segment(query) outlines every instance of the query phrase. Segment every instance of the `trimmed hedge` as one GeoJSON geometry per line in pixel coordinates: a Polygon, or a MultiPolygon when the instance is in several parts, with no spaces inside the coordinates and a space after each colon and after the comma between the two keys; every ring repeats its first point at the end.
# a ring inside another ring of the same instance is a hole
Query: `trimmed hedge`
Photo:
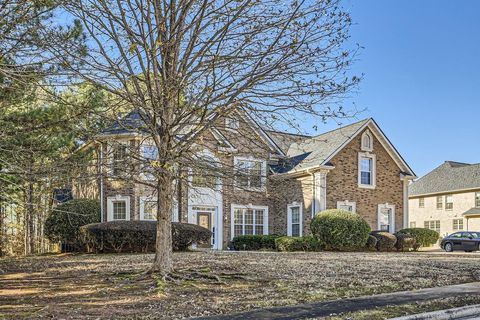
{"type": "Polygon", "coordinates": [[[241,251],[245,250],[246,251],[269,250],[275,250],[276,248],[275,244],[275,240],[282,236],[276,235],[243,235],[241,236],[237,236],[232,239],[231,244],[231,248],[235,250],[241,251]]]}
{"type": "Polygon", "coordinates": [[[368,237],[367,242],[365,246],[368,249],[372,250],[376,250],[376,246],[378,241],[376,237],[370,234],[368,237]]]}
{"type": "MultiPolygon", "coordinates": [[[[150,252],[155,251],[156,235],[156,221],[135,221],[114,221],[87,225],[80,228],[82,238],[87,247],[87,251],[92,252],[150,252]]],[[[205,243],[210,240],[212,233],[207,229],[194,224],[178,223],[172,223],[172,243],[174,251],[185,251],[194,243],[205,243]]]]}
{"type": "Polygon", "coordinates": [[[397,241],[397,239],[395,235],[388,232],[382,231],[375,231],[371,232],[372,237],[373,235],[377,240],[377,242],[376,247],[378,251],[392,251],[397,241]]]}
{"type": "Polygon", "coordinates": [[[275,243],[277,251],[287,252],[300,251],[320,251],[322,248],[318,240],[312,236],[300,237],[291,237],[286,236],[280,237],[275,239],[275,243]]]}
{"type": "Polygon", "coordinates": [[[398,232],[398,233],[407,234],[411,236],[415,239],[416,242],[413,248],[416,252],[421,246],[425,246],[423,247],[434,245],[439,240],[440,236],[438,232],[425,228],[406,228],[399,231],[398,232]]]}
{"type": "Polygon", "coordinates": [[[48,239],[55,242],[61,242],[75,250],[83,250],[83,245],[79,237],[79,228],[84,225],[93,223],[100,222],[101,209],[99,201],[87,199],[74,199],[54,207],[45,221],[45,234],[48,239]]]}
{"type": "Polygon", "coordinates": [[[357,214],[343,210],[333,209],[324,211],[317,215],[311,222],[311,230],[314,237],[319,240],[320,243],[330,249],[336,250],[353,249],[363,248],[368,239],[369,234],[371,230],[369,224],[362,217],[357,214]]]}
{"type": "Polygon", "coordinates": [[[399,251],[409,251],[409,250],[414,248],[416,243],[416,242],[415,238],[410,235],[401,233],[396,233],[395,235],[397,239],[396,243],[395,244],[395,248],[399,251]]]}

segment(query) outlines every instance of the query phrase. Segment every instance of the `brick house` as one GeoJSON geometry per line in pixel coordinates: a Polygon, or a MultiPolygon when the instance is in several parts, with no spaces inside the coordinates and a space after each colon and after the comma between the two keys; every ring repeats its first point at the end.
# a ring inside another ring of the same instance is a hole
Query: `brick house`
{"type": "MultiPolygon", "coordinates": [[[[309,223],[316,214],[326,209],[339,208],[358,213],[366,219],[373,229],[382,229],[393,232],[404,227],[408,220],[408,183],[416,176],[373,119],[367,119],[314,137],[264,130],[249,115],[237,114],[233,117],[219,120],[201,136],[199,152],[206,155],[221,169],[232,174],[221,177],[208,177],[187,168],[188,179],[176,183],[176,197],[172,215],[173,221],[187,222],[201,225],[213,230],[212,249],[225,249],[233,236],[245,234],[280,234],[298,236],[309,234],[309,223]]],[[[88,144],[96,151],[96,169],[99,174],[98,183],[89,185],[96,191],[85,192],[85,184],[73,191],[74,195],[81,194],[94,194],[101,199],[102,221],[141,219],[147,220],[154,219],[155,198],[149,188],[137,183],[131,183],[115,178],[115,172],[126,156],[126,146],[146,155],[155,155],[155,150],[133,129],[141,119],[135,113],[131,113],[98,136],[95,143],[88,144]]]]}

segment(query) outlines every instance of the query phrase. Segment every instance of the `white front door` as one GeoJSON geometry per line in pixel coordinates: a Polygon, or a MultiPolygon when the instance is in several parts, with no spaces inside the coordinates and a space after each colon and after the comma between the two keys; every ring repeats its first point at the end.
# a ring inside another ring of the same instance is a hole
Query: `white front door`
{"type": "Polygon", "coordinates": [[[393,205],[386,204],[382,204],[378,206],[378,230],[394,233],[395,231],[395,206],[393,205]]]}

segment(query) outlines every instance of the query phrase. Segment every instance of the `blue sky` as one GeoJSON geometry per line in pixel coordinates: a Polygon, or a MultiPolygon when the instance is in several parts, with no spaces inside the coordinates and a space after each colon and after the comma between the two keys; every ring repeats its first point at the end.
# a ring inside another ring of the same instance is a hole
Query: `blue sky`
{"type": "MultiPolygon", "coordinates": [[[[418,175],[422,176],[446,160],[474,163],[480,162],[480,107],[480,43],[478,36],[480,32],[480,1],[471,0],[453,1],[442,0],[400,1],[370,0],[344,0],[344,7],[350,12],[355,24],[351,29],[352,42],[357,42],[364,47],[352,70],[356,74],[365,73],[365,78],[356,94],[344,104],[348,108],[352,108],[352,101],[360,109],[367,108],[357,118],[373,117],[379,124],[418,175]]],[[[336,127],[333,121],[324,126],[319,126],[319,132],[336,127]]],[[[358,119],[351,119],[343,123],[353,122],[358,119]]]]}

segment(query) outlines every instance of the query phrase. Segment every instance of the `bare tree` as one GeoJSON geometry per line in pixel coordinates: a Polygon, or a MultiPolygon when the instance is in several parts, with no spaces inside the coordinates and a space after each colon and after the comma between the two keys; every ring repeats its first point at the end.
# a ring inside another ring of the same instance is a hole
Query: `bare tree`
{"type": "Polygon", "coordinates": [[[238,111],[246,113],[265,124],[295,123],[295,118],[303,115],[316,116],[323,120],[344,114],[340,104],[341,100],[358,82],[358,77],[348,77],[347,72],[355,52],[343,49],[351,22],[349,14],[343,11],[338,0],[259,0],[80,0],[68,3],[64,7],[71,19],[78,19],[83,27],[87,38],[87,48],[74,44],[61,48],[53,46],[52,51],[69,70],[71,76],[79,81],[86,81],[108,91],[113,96],[138,110],[144,124],[143,130],[153,141],[158,150],[158,160],[153,167],[158,200],[156,253],[152,271],[166,274],[172,270],[171,223],[171,211],[175,180],[179,173],[178,165],[205,130],[209,129],[216,119],[238,111]]]}

